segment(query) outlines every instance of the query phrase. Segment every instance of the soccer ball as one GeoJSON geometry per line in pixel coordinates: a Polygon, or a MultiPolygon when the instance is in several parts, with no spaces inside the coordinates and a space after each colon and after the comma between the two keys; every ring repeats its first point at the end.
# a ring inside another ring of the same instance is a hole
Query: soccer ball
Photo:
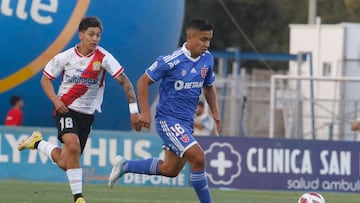
{"type": "Polygon", "coordinates": [[[324,200],[323,196],[318,193],[314,192],[307,192],[309,193],[305,193],[299,198],[298,203],[325,203],[325,198],[324,200]]]}

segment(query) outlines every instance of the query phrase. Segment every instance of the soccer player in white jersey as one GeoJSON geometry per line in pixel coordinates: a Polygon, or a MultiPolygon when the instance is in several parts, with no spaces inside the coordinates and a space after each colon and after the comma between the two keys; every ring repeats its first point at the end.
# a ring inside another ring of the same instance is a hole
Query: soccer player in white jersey
{"type": "Polygon", "coordinates": [[[66,172],[72,193],[74,197],[74,202],[79,203],[85,203],[82,193],[82,169],[80,163],[80,158],[86,143],[94,119],[94,115],[95,110],[101,111],[100,108],[102,101],[105,73],[108,72],[123,88],[126,94],[130,109],[131,117],[131,123],[135,128],[135,123],[139,117],[134,89],[132,84],[124,73],[124,69],[113,56],[99,45],[102,32],[102,25],[99,19],[95,17],[86,17],[79,23],[79,33],[80,43],[73,47],[57,55],[45,66],[41,80],[41,84],[45,93],[54,104],[54,117],[58,131],[58,138],[63,143],[62,148],[56,146],[43,140],[40,132],[36,131],[28,139],[21,142],[18,147],[19,150],[30,149],[36,149],[45,154],[61,168],[66,172]],[[51,80],[57,78],[61,73],[63,78],[57,95],[56,94],[51,80]]]}
{"type": "Polygon", "coordinates": [[[150,127],[150,110],[148,102],[148,86],[155,82],[161,81],[159,89],[160,99],[157,107],[155,119],[157,132],[163,141],[163,146],[165,150],[165,157],[163,161],[157,158],[152,158],[144,160],[127,160],[117,155],[109,179],[109,186],[112,187],[117,180],[125,173],[133,173],[155,175],[161,175],[171,177],[177,176],[182,169],[186,162],[189,162],[191,170],[190,175],[190,181],[201,203],[211,203],[211,198],[205,168],[205,156],[203,151],[192,134],[193,132],[194,114],[202,89],[210,108],[219,133],[221,132],[221,123],[217,108],[215,88],[213,84],[215,80],[213,71],[214,65],[213,57],[208,50],[213,34],[213,27],[207,20],[201,19],[194,19],[189,22],[186,29],[187,41],[183,46],[169,55],[158,57],[154,63],[149,67],[138,81],[137,85],[139,105],[141,110],[141,114],[138,123],[144,127],[150,127]]]}

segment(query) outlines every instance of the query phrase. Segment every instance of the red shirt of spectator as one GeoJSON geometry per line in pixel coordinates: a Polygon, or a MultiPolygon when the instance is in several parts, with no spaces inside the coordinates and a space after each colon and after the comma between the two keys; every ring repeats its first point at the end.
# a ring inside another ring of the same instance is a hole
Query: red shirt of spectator
{"type": "Polygon", "coordinates": [[[22,124],[23,118],[23,114],[21,110],[17,108],[14,108],[10,109],[6,117],[5,121],[5,125],[8,126],[21,126],[22,124]]]}
{"type": "Polygon", "coordinates": [[[23,114],[21,110],[23,107],[23,101],[21,97],[19,96],[11,96],[10,101],[11,106],[12,104],[12,108],[11,108],[6,116],[5,121],[5,125],[8,126],[21,126],[22,124],[23,118],[23,114]]]}

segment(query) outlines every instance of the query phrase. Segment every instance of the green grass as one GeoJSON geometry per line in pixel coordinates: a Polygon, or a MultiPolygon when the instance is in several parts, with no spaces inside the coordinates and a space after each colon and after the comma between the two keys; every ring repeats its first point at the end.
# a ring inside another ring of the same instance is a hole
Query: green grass
{"type": "MultiPolygon", "coordinates": [[[[88,203],[177,203],[196,203],[197,199],[193,190],[190,188],[178,189],[180,188],[138,187],[132,187],[116,186],[113,190],[108,189],[106,185],[94,184],[93,185],[85,184],[83,189],[88,203]]],[[[0,181],[0,203],[69,203],[73,202],[68,185],[64,183],[50,183],[36,182],[14,181],[0,181]]],[[[237,190],[212,190],[213,203],[297,203],[297,198],[302,194],[298,192],[258,191],[237,190]]],[[[322,193],[328,203],[358,203],[360,199],[360,194],[330,193],[322,193]]]]}

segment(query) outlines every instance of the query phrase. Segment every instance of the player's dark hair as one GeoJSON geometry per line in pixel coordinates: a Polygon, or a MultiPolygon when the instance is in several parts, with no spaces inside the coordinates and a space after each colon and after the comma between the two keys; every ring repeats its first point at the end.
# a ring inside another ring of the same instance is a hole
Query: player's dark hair
{"type": "Polygon", "coordinates": [[[191,20],[190,20],[187,25],[186,27],[187,29],[191,28],[196,29],[202,31],[209,31],[213,30],[213,26],[208,20],[201,18],[196,18],[191,20]]]}
{"type": "Polygon", "coordinates": [[[83,18],[80,23],[78,29],[79,33],[80,32],[87,30],[90,27],[96,27],[100,28],[101,32],[103,29],[103,27],[101,21],[96,17],[92,16],[88,16],[88,17],[83,18]]]}
{"type": "Polygon", "coordinates": [[[21,101],[23,99],[19,96],[16,95],[12,96],[10,98],[10,104],[13,106],[15,106],[17,102],[21,101]]]}

